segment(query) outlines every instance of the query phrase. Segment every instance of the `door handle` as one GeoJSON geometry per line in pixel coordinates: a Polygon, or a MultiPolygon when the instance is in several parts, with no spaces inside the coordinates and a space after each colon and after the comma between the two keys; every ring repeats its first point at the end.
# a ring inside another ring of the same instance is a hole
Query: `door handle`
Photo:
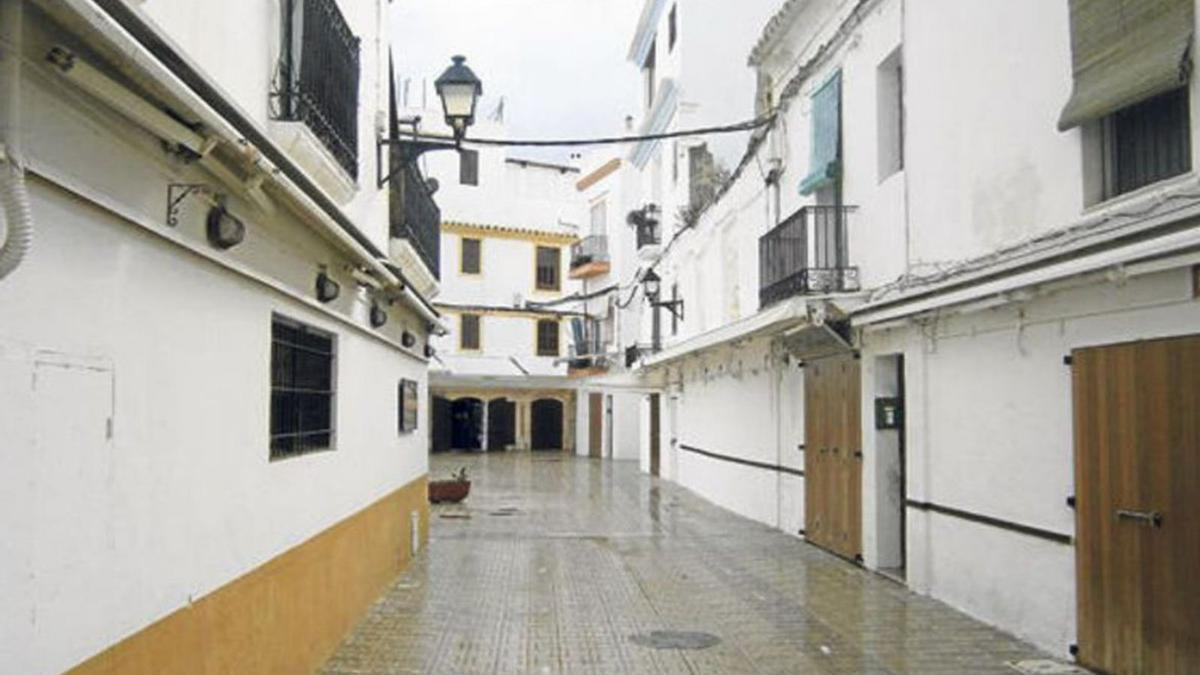
{"type": "Polygon", "coordinates": [[[1146,512],[1123,509],[1117,509],[1116,514],[1118,520],[1133,520],[1156,528],[1161,527],[1163,518],[1161,513],[1154,511],[1146,512]]]}

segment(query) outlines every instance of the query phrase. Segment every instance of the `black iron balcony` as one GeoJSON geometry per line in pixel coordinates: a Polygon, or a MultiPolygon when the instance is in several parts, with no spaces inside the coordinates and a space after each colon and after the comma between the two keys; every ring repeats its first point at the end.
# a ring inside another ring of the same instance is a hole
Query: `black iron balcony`
{"type": "Polygon", "coordinates": [[[852,292],[860,289],[858,268],[849,266],[847,220],[854,207],[840,206],[808,206],[801,209],[759,239],[760,279],[760,306],[764,307],[796,295],[852,292]]]}
{"type": "Polygon", "coordinates": [[[572,245],[569,277],[574,279],[585,278],[601,275],[609,272],[610,266],[606,235],[591,235],[572,245]]]}
{"type": "Polygon", "coordinates": [[[352,178],[358,179],[358,118],[360,63],[360,40],[354,36],[334,0],[284,0],[284,32],[277,77],[272,95],[275,119],[303,122],[352,178]]]}
{"type": "Polygon", "coordinates": [[[401,169],[404,162],[400,146],[391,146],[390,159],[393,170],[399,170],[391,181],[390,204],[390,237],[407,240],[435,279],[440,279],[440,210],[433,199],[431,190],[414,162],[410,162],[401,169]]]}

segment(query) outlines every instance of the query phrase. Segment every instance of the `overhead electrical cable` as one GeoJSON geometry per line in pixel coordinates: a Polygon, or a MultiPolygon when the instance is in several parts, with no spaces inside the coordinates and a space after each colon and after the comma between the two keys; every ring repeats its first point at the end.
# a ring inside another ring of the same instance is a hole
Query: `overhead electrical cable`
{"type": "MultiPolygon", "coordinates": [[[[620,144],[694,136],[751,131],[771,124],[774,118],[773,114],[729,125],[698,128],[650,134],[592,138],[588,139],[496,139],[468,137],[461,140],[464,145],[481,145],[523,147],[569,147],[620,144]]],[[[417,133],[400,131],[400,135],[418,140],[445,140],[439,136],[428,136],[417,133]]]]}

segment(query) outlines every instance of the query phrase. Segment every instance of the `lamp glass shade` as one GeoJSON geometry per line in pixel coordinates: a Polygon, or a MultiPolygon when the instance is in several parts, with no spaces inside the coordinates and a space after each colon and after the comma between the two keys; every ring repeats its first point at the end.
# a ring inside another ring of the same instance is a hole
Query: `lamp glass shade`
{"type": "Polygon", "coordinates": [[[435,88],[442,101],[446,122],[458,133],[464,132],[466,127],[473,123],[477,100],[482,94],[482,83],[465,63],[465,57],[461,56],[452,57],[453,65],[444,72],[435,82],[435,88]]]}
{"type": "Polygon", "coordinates": [[[646,296],[652,298],[658,298],[661,288],[661,278],[651,269],[643,276],[642,280],[646,296]]]}

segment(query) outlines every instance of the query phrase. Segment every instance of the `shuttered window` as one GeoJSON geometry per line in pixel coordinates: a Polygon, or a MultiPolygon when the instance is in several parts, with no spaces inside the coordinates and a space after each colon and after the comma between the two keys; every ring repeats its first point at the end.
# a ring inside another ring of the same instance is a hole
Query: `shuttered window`
{"type": "Polygon", "coordinates": [[[464,274],[481,274],[481,240],[472,238],[462,238],[461,243],[461,260],[460,271],[464,274]]]}
{"type": "Polygon", "coordinates": [[[1118,111],[1104,121],[1104,137],[1107,174],[1105,196],[1112,197],[1188,171],[1191,165],[1191,152],[1188,89],[1180,88],[1118,111]]]}
{"type": "Polygon", "coordinates": [[[479,156],[478,151],[463,149],[459,149],[460,165],[460,185],[478,186],[479,182],[479,156]]]}
{"type": "Polygon", "coordinates": [[[536,289],[541,290],[552,290],[556,291],[560,289],[560,270],[561,260],[560,249],[553,247],[540,247],[536,248],[536,289]]]}
{"type": "Polygon", "coordinates": [[[462,314],[460,317],[460,350],[478,350],[481,348],[480,327],[480,316],[473,314],[462,314]]]}
{"type": "Polygon", "coordinates": [[[1061,114],[1058,126],[1062,131],[1098,120],[1119,110],[1179,87],[1186,82],[1189,55],[1194,25],[1194,0],[1070,0],[1070,12],[1073,88],[1070,98],[1061,114]]]}
{"type": "Polygon", "coordinates": [[[838,178],[840,171],[841,72],[835,74],[812,95],[811,130],[812,138],[809,173],[801,183],[799,192],[803,195],[809,195],[838,178]]]}
{"type": "Polygon", "coordinates": [[[539,320],[537,323],[537,356],[544,356],[557,357],[560,352],[559,339],[560,331],[559,322],[555,320],[539,320]]]}

